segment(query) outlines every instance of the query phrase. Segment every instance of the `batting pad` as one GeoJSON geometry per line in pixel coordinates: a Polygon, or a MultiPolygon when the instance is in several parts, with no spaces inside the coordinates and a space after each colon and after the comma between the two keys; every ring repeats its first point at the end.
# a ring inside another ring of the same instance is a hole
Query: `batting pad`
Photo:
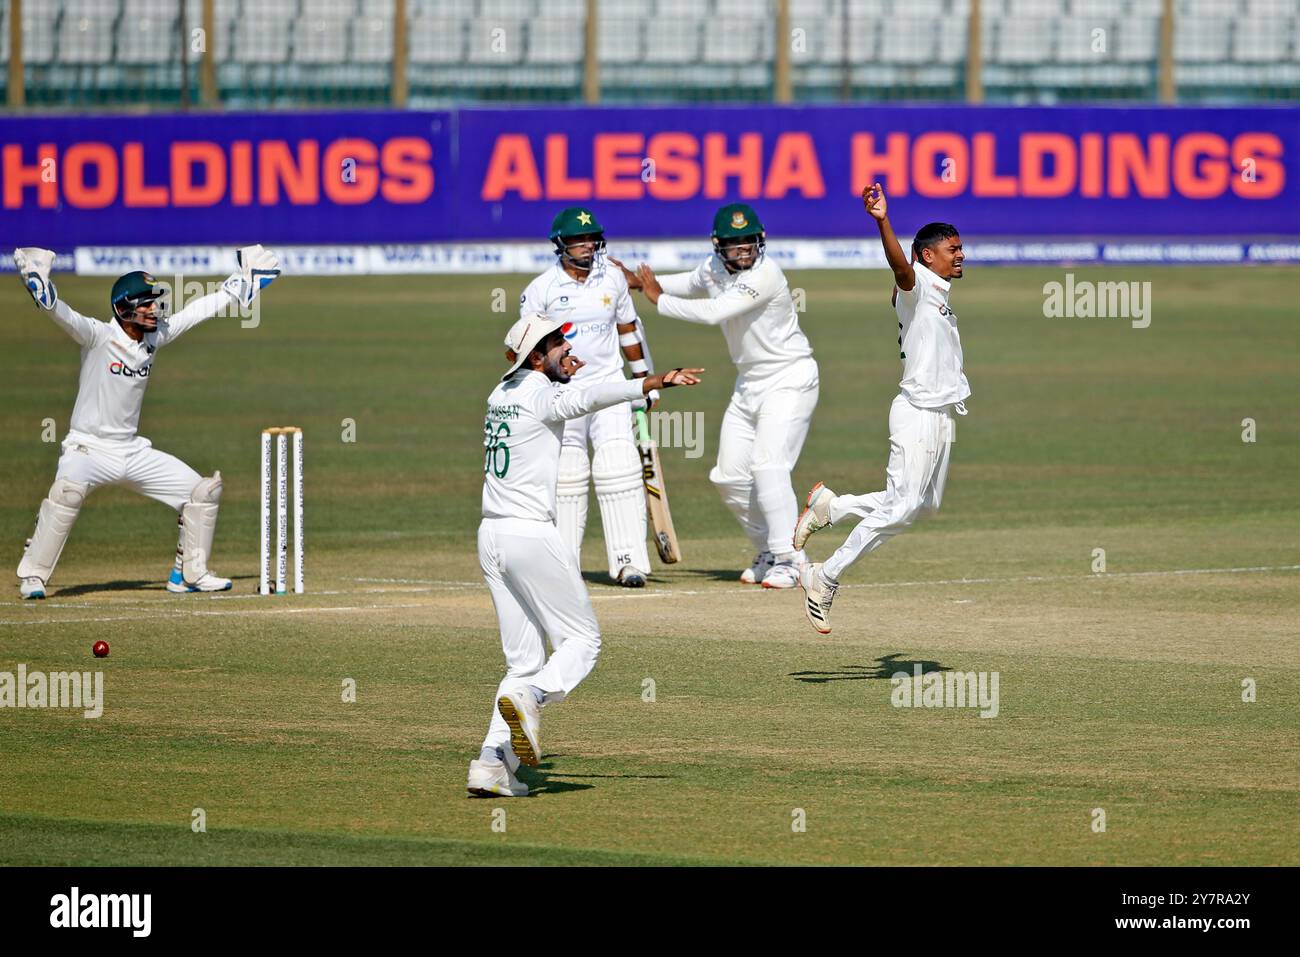
{"type": "Polygon", "coordinates": [[[610,576],[616,578],[623,567],[629,565],[644,575],[649,575],[650,566],[646,543],[647,527],[645,496],[640,457],[631,439],[615,439],[597,447],[592,466],[597,499],[601,512],[610,576]]]}
{"type": "Polygon", "coordinates": [[[591,474],[589,459],[585,447],[562,445],[560,456],[556,496],[556,524],[565,547],[574,556],[575,562],[579,561],[582,541],[585,533],[588,505],[588,486],[591,474]]]}
{"type": "Polygon", "coordinates": [[[185,583],[193,585],[208,572],[207,560],[210,555],[214,537],[222,485],[220,473],[216,472],[212,477],[201,480],[191,494],[191,502],[183,506],[181,513],[181,531],[182,573],[185,583]]]}
{"type": "Polygon", "coordinates": [[[56,479],[40,506],[35,530],[17,569],[18,578],[37,577],[48,583],[55,568],[88,490],[88,485],[64,479],[56,479]]]}

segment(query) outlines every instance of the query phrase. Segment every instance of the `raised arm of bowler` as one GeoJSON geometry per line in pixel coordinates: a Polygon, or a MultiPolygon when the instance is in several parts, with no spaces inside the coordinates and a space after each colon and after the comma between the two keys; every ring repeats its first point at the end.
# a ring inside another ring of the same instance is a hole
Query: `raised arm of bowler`
{"type": "Polygon", "coordinates": [[[819,395],[819,371],[809,342],[802,329],[786,279],[779,265],[765,254],[765,231],[755,211],[746,204],[730,204],[716,211],[712,232],[713,254],[692,272],[658,277],[644,264],[635,275],[635,284],[665,317],[720,327],[737,370],[734,390],[722,421],[717,462],[709,476],[758,553],[739,579],[768,588],[793,588],[806,561],[803,551],[790,546],[799,508],[790,477],[807,435],[819,395]]]}
{"type": "Polygon", "coordinates": [[[81,363],[78,393],[54,481],[39,510],[36,526],[17,570],[22,598],[42,598],[85,498],[99,486],[120,485],[164,503],[177,512],[180,528],[175,563],[166,586],[173,593],[221,591],[231,588],[231,581],[213,574],[208,568],[222,487],[220,471],[206,478],[178,458],[155,449],[137,430],[144,394],[153,370],[156,351],[231,305],[249,308],[258,292],[280,274],[277,257],[259,245],[237,251],[238,268],[215,293],[198,298],[170,317],[166,313],[166,287],[145,271],[129,272],[114,283],[110,296],[111,322],[82,316],[60,299],[51,277],[55,253],[39,248],[19,248],[13,253],[18,272],[37,305],[80,346],[81,363]]]}
{"type": "Polygon", "coordinates": [[[945,486],[957,415],[966,415],[964,400],[972,394],[963,367],[963,356],[956,316],[949,304],[950,284],[963,276],[964,250],[956,228],[943,222],[923,225],[913,240],[910,260],[905,256],[889,221],[884,190],[878,182],[863,191],[865,210],[875,219],[894,280],[892,300],[898,319],[902,367],[899,395],[893,401],[889,415],[890,448],[885,490],[863,495],[837,495],[819,482],[812,488],[792,542],[800,548],[814,532],[854,516],[861,519],[845,541],[824,564],[810,564],[801,576],[807,619],[818,633],[830,633],[829,612],[841,574],[853,563],[940,506],[945,486]]]}
{"type": "Polygon", "coordinates": [[[473,796],[527,796],[528,788],[514,776],[519,764],[537,765],[542,752],[539,741],[542,707],[562,701],[594,668],[600,649],[600,633],[576,558],[556,528],[556,490],[565,422],[645,395],[654,390],[698,383],[702,369],[680,369],[632,380],[617,378],[583,387],[569,381],[583,363],[571,354],[572,324],[540,313],[523,316],[506,336],[508,370],[489,396],[484,424],[484,481],[478,542],[479,560],[499,621],[507,672],[495,695],[491,722],[479,757],[470,763],[467,789],[473,796]],[[554,652],[547,658],[547,640],[554,652]]]}

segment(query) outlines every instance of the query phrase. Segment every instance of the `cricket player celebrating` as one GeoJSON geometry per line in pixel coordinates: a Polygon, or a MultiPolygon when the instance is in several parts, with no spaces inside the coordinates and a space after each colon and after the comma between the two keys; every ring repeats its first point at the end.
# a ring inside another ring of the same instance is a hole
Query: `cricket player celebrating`
{"type": "MultiPolygon", "coordinates": [[[[607,268],[603,230],[589,209],[569,206],[555,217],[549,234],[557,253],[557,263],[529,283],[521,298],[521,316],[541,313],[573,323],[572,338],[586,365],[579,384],[624,380],[624,358],[630,364],[634,379],[649,375],[648,355],[643,351],[644,337],[622,271],[607,268]]],[[[651,571],[647,549],[646,507],[641,460],[632,439],[632,405],[622,403],[567,421],[564,434],[556,496],[557,524],[564,543],[579,561],[587,516],[589,482],[593,479],[601,513],[610,578],[627,587],[642,587],[651,571]],[[589,441],[594,453],[588,458],[589,441]]],[[[647,408],[658,395],[641,398],[638,392],[637,407],[647,408]]]]}
{"type": "Polygon", "coordinates": [[[17,269],[34,300],[81,348],[79,390],[54,481],[39,510],[36,526],[17,570],[22,598],[44,599],[48,583],[85,498],[98,486],[121,485],[164,503],[179,512],[180,531],[174,567],[166,586],[173,593],[222,591],[231,588],[231,580],[218,577],[208,569],[222,484],[219,471],[205,478],[179,459],[155,449],[137,430],[143,400],[152,370],[155,352],[234,302],[248,308],[259,291],[280,273],[277,258],[259,245],[237,251],[238,270],[223,283],[221,290],[198,299],[168,319],[164,312],[164,287],[146,272],[129,272],[114,283],[109,300],[114,320],[106,322],[82,316],[60,299],[50,275],[55,253],[39,248],[19,248],[13,253],[17,269]]]}
{"type": "Polygon", "coordinates": [[[514,776],[520,762],[536,767],[542,754],[539,739],[542,706],[562,701],[594,668],[600,649],[600,632],[573,552],[555,525],[558,478],[566,423],[606,408],[622,406],[657,389],[697,384],[702,369],[681,369],[631,380],[620,377],[565,387],[584,363],[571,355],[573,324],[563,318],[531,313],[518,320],[506,336],[508,370],[489,397],[484,425],[484,482],[478,542],[480,564],[498,617],[507,670],[495,697],[491,723],[479,758],[470,762],[467,789],[472,796],[523,797],[529,789],[514,776]],[[548,638],[554,652],[547,659],[545,643],[548,638]]]}
{"type": "Polygon", "coordinates": [[[712,231],[713,255],[692,272],[658,277],[644,264],[629,282],[644,293],[662,316],[721,327],[738,374],[722,424],[717,462],[709,476],[757,549],[752,565],[739,576],[743,582],[781,589],[797,586],[805,555],[791,546],[798,508],[790,476],[806,438],[819,393],[819,372],[808,340],[801,329],[786,279],[778,264],[765,256],[765,231],[753,208],[744,204],[730,204],[716,211],[712,231]]]}
{"type": "Polygon", "coordinates": [[[827,562],[808,564],[801,577],[807,618],[817,633],[830,633],[829,612],[841,574],[856,560],[913,524],[920,517],[938,510],[945,485],[957,415],[966,415],[964,400],[972,394],[963,369],[963,356],[955,313],[948,307],[951,282],[963,276],[964,247],[954,226],[935,222],[922,227],[913,240],[911,262],[904,254],[887,217],[884,190],[878,182],[862,192],[866,211],[877,221],[884,250],[895,281],[893,302],[899,322],[903,369],[899,395],[893,401],[889,415],[890,447],[885,490],[863,495],[837,495],[820,483],[812,488],[792,542],[799,549],[814,532],[854,515],[862,519],[827,562]]]}

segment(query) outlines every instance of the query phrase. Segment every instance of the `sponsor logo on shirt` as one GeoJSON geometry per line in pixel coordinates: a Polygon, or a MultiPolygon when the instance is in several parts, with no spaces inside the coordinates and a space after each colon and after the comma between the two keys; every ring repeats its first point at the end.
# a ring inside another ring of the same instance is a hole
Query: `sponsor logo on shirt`
{"type": "Polygon", "coordinates": [[[565,329],[565,338],[571,340],[580,334],[587,336],[596,335],[601,337],[610,331],[611,325],[609,321],[597,322],[567,323],[565,329]]]}
{"type": "Polygon", "coordinates": [[[137,369],[132,368],[122,361],[112,361],[109,366],[109,370],[112,375],[117,375],[129,378],[138,377],[148,377],[151,369],[151,364],[147,364],[137,369]]]}

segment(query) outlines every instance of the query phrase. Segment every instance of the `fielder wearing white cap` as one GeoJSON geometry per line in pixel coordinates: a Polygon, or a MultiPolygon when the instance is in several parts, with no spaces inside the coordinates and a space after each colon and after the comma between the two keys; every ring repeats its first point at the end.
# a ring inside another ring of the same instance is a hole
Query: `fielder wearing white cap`
{"type": "MultiPolygon", "coordinates": [[[[521,297],[520,315],[540,312],[573,323],[569,334],[586,364],[576,383],[584,387],[595,382],[623,379],[625,359],[636,379],[652,372],[644,332],[631,301],[628,286],[621,272],[608,266],[603,228],[590,209],[573,205],[555,215],[549,235],[557,253],[557,262],[530,282],[521,297]]],[[[556,523],[562,537],[575,556],[580,556],[588,512],[588,487],[593,481],[600,510],[610,578],[627,587],[642,587],[651,571],[647,547],[647,514],[641,458],[633,441],[632,409],[649,406],[657,394],[627,402],[567,421],[560,455],[556,523]]]]}
{"type": "Polygon", "coordinates": [[[800,549],[813,533],[854,515],[861,519],[845,541],[824,564],[809,564],[801,578],[808,621],[818,633],[830,633],[829,613],[840,576],[853,562],[940,507],[956,428],[954,415],[966,415],[964,400],[972,394],[963,369],[963,357],[956,316],[949,305],[950,284],[963,276],[964,250],[956,228],[946,223],[930,223],[919,230],[912,244],[912,261],[904,254],[887,217],[884,190],[878,182],[863,191],[865,209],[877,222],[886,256],[895,278],[893,301],[898,318],[903,375],[889,414],[890,447],[885,490],[863,495],[837,495],[819,482],[812,488],[792,542],[800,549]]]}
{"type": "Polygon", "coordinates": [[[539,738],[542,706],[562,701],[593,669],[600,650],[600,633],[575,556],[556,529],[556,490],[565,422],[645,395],[653,390],[698,383],[701,369],[680,369],[632,380],[617,378],[582,387],[568,384],[583,362],[571,354],[570,323],[542,314],[529,314],[516,321],[506,339],[509,368],[488,398],[484,427],[484,481],[478,543],[480,565],[497,613],[507,671],[496,692],[490,726],[479,757],[470,763],[467,789],[472,796],[526,796],[529,790],[514,774],[521,762],[534,767],[541,757],[539,738]],[[547,640],[554,652],[547,658],[547,640]]]}
{"type": "Polygon", "coordinates": [[[715,214],[712,232],[714,253],[692,272],[657,277],[643,264],[628,282],[642,290],[661,316],[720,327],[737,371],[733,394],[722,420],[717,461],[709,476],[758,552],[739,580],[769,588],[792,588],[798,585],[800,568],[807,562],[803,552],[790,546],[799,508],[790,477],[807,436],[819,394],[819,372],[809,341],[802,330],[786,278],[778,264],[765,255],[765,231],[755,211],[744,203],[722,206],[715,214]]]}
{"type": "Polygon", "coordinates": [[[276,256],[259,245],[237,250],[238,270],[224,282],[221,290],[195,300],[171,317],[165,316],[165,287],[144,271],[129,272],[115,282],[109,299],[114,319],[106,322],[82,316],[60,299],[50,275],[55,253],[36,247],[13,251],[18,273],[37,304],[81,347],[80,384],[54,482],[39,510],[36,526],[17,570],[22,598],[41,599],[85,498],[97,487],[118,484],[163,503],[179,513],[180,530],[175,563],[166,587],[169,592],[184,593],[228,590],[232,583],[208,570],[222,484],[220,472],[204,478],[182,460],[154,448],[137,431],[144,395],[153,370],[156,351],[233,304],[248,308],[259,291],[280,274],[276,256]]]}

